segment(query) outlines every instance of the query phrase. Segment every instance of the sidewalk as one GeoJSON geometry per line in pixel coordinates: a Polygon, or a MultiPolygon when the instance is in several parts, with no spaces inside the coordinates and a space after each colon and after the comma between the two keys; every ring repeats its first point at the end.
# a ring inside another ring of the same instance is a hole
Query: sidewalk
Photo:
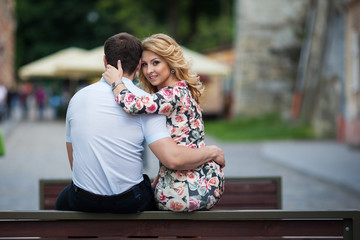
{"type": "MultiPolygon", "coordinates": [[[[224,171],[226,177],[267,176],[280,176],[282,180],[282,193],[283,209],[290,210],[327,210],[360,209],[359,175],[360,171],[360,150],[351,149],[340,143],[328,141],[319,142],[297,141],[272,141],[260,143],[223,143],[207,137],[206,141],[208,145],[216,144],[222,148],[225,154],[227,164],[224,171]]],[[[0,158],[0,210],[31,210],[38,209],[38,187],[39,179],[67,179],[71,177],[71,173],[68,164],[65,146],[65,126],[64,121],[52,121],[48,120],[42,121],[31,120],[3,122],[1,126],[6,137],[6,156],[0,158]]],[[[148,149],[146,153],[147,158],[144,171],[154,177],[158,169],[158,161],[148,149]]]]}
{"type": "Polygon", "coordinates": [[[263,153],[266,158],[288,167],[297,171],[324,181],[330,182],[338,185],[343,188],[347,188],[360,194],[360,149],[351,148],[341,143],[334,141],[287,141],[283,142],[273,142],[265,143],[263,149],[263,153]]]}
{"type": "Polygon", "coordinates": [[[313,210],[344,209],[360,209],[360,149],[352,149],[341,143],[334,141],[269,141],[257,143],[230,143],[218,142],[211,138],[207,137],[207,144],[215,144],[219,146],[224,150],[227,162],[224,172],[227,177],[256,176],[281,176],[283,185],[283,209],[313,210]]]}
{"type": "MultiPolygon", "coordinates": [[[[206,136],[206,145],[217,145],[223,149],[226,159],[226,166],[223,170],[226,177],[251,177],[280,176],[282,180],[283,204],[283,209],[292,210],[318,210],[351,209],[360,209],[360,149],[352,149],[343,144],[333,141],[271,141],[256,143],[226,143],[217,141],[208,136],[206,136]]],[[[155,157],[150,150],[147,151],[148,161],[147,168],[144,170],[151,176],[157,173],[158,166],[150,163],[157,161],[155,157]]]]}

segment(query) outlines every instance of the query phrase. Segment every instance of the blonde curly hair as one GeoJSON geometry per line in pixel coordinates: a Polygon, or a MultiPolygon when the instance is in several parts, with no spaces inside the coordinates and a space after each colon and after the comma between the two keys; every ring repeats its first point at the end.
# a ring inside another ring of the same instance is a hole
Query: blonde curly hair
{"type": "MultiPolygon", "coordinates": [[[[197,74],[190,71],[191,63],[187,61],[184,57],[183,52],[181,48],[174,39],[169,36],[165,34],[159,33],[161,34],[155,34],[143,40],[142,43],[143,51],[150,51],[164,58],[168,64],[170,68],[175,71],[175,75],[178,80],[184,80],[188,85],[189,89],[195,100],[199,103],[200,96],[203,92],[203,87],[201,83],[197,74]]],[[[150,93],[154,93],[159,90],[149,82],[146,78],[141,69],[138,76],[140,84],[144,90],[150,93]]]]}

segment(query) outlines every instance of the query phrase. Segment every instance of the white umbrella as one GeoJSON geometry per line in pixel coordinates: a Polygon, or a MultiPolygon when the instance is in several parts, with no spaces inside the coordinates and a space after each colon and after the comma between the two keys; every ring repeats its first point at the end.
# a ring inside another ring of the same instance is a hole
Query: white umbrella
{"type": "Polygon", "coordinates": [[[72,47],[62,50],[50,55],[25,65],[19,69],[19,75],[21,79],[25,80],[34,77],[42,77],[51,78],[63,76],[63,77],[67,77],[66,73],[61,74],[57,72],[58,67],[62,65],[63,63],[68,61],[74,58],[78,58],[87,54],[86,50],[74,47],[72,47]]]}
{"type": "Polygon", "coordinates": [[[103,47],[101,46],[88,51],[83,55],[79,55],[57,66],[57,72],[60,74],[77,75],[85,77],[95,76],[99,76],[103,73],[105,69],[103,61],[104,52],[103,51],[103,47]]]}
{"type": "MultiPolygon", "coordinates": [[[[61,64],[58,65],[57,69],[57,73],[66,75],[67,74],[74,74],[86,76],[99,76],[103,73],[104,69],[103,59],[104,53],[103,46],[92,49],[83,55],[79,55],[71,59],[68,59],[61,64]]],[[[192,65],[192,70],[198,74],[207,75],[211,75],[226,76],[230,74],[231,68],[227,65],[214,60],[207,57],[206,56],[188,49],[184,47],[182,47],[184,55],[187,60],[191,61],[192,65]]]]}
{"type": "Polygon", "coordinates": [[[191,50],[184,47],[182,47],[184,55],[187,60],[191,61],[192,65],[192,70],[198,74],[205,75],[211,75],[226,76],[230,74],[231,70],[230,66],[227,65],[219,62],[210,58],[206,56],[191,50]]]}

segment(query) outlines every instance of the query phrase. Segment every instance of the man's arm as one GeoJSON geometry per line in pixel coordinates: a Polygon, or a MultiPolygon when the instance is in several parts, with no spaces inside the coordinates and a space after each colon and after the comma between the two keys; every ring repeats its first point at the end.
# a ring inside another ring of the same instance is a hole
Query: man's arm
{"type": "Polygon", "coordinates": [[[73,169],[73,152],[72,143],[70,142],[66,142],[66,147],[68,156],[69,162],[71,169],[72,171],[73,169]]]}
{"type": "Polygon", "coordinates": [[[167,138],[163,138],[152,143],[148,146],[163,165],[170,169],[179,170],[188,170],[196,168],[202,165],[211,160],[213,160],[221,166],[222,168],[225,167],[225,161],[224,154],[222,150],[216,146],[208,146],[201,148],[194,149],[189,147],[180,146],[175,143],[172,138],[168,137],[167,138]]]}

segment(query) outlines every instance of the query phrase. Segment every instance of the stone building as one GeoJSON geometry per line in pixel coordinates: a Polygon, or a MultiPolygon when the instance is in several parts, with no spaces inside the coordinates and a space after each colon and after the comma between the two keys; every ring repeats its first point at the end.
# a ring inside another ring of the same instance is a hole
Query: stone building
{"type": "Polygon", "coordinates": [[[4,85],[8,88],[12,87],[15,81],[14,63],[15,41],[15,28],[16,26],[14,14],[14,0],[0,0],[0,51],[0,85],[4,85]]]}
{"type": "Polygon", "coordinates": [[[348,145],[360,146],[360,62],[359,58],[360,6],[360,0],[279,0],[265,1],[237,0],[236,5],[237,13],[236,22],[234,82],[234,115],[259,115],[269,112],[277,112],[290,119],[310,123],[318,137],[327,138],[336,138],[340,141],[345,141],[348,145]]]}
{"type": "Polygon", "coordinates": [[[347,2],[346,9],[347,14],[346,17],[346,53],[345,70],[346,72],[345,85],[346,107],[344,113],[344,141],[350,145],[360,147],[360,0],[352,0],[347,2]]]}
{"type": "Polygon", "coordinates": [[[344,66],[345,52],[345,14],[343,1],[339,0],[331,0],[327,1],[311,0],[308,8],[305,27],[304,28],[305,36],[303,40],[299,62],[294,97],[293,114],[294,118],[298,117],[300,120],[311,123],[315,132],[318,137],[326,137],[334,138],[342,129],[341,122],[343,117],[345,106],[344,80],[345,74],[344,66]]]}
{"type": "Polygon", "coordinates": [[[301,32],[302,32],[307,9],[308,1],[304,0],[273,0],[269,1],[265,0],[258,1],[248,0],[236,0],[236,25],[235,48],[234,83],[234,101],[233,110],[235,115],[259,115],[271,112],[280,112],[289,115],[291,107],[292,95],[296,77],[297,67],[301,45],[301,32]]]}

